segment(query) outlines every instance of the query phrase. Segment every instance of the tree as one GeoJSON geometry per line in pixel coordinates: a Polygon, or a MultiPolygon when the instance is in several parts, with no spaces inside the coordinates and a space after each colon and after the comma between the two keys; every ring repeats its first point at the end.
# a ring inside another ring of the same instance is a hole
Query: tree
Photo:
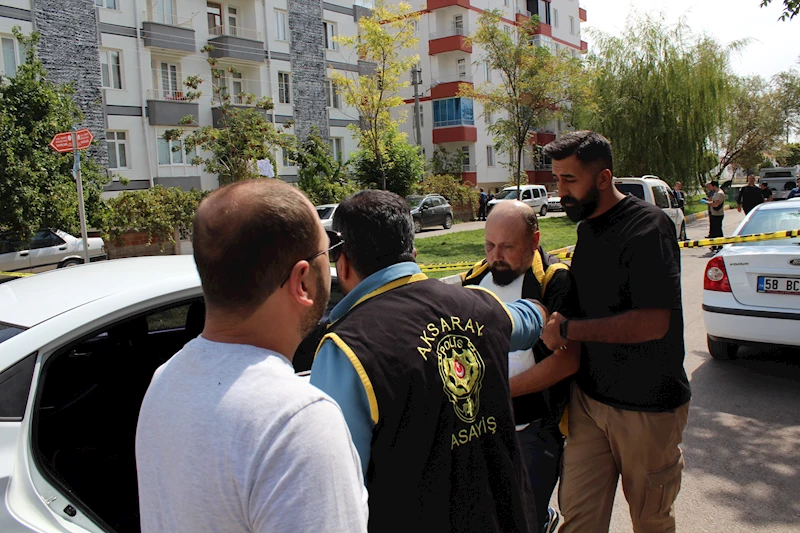
{"type": "MultiPolygon", "coordinates": [[[[783,12],[779,19],[784,21],[793,19],[800,11],[800,0],[783,0],[784,8],[783,12]]],[[[773,0],[762,0],[760,6],[765,7],[770,4],[773,0]]]]}
{"type": "Polygon", "coordinates": [[[463,170],[463,162],[465,158],[464,152],[460,150],[449,151],[445,148],[441,146],[436,146],[430,162],[430,170],[433,175],[446,175],[456,177],[460,180],[463,170]]]}
{"type": "Polygon", "coordinates": [[[775,156],[779,166],[791,166],[800,165],[800,143],[788,143],[781,147],[781,148],[775,156]]]}
{"type": "Polygon", "coordinates": [[[383,179],[383,188],[404,197],[411,193],[416,185],[422,178],[424,171],[424,159],[416,146],[409,143],[405,134],[397,131],[395,127],[384,132],[381,142],[386,148],[379,162],[376,158],[376,154],[370,150],[361,148],[355,153],[351,161],[357,183],[364,188],[377,188],[376,178],[383,179]]]}
{"type": "Polygon", "coordinates": [[[545,126],[561,116],[573,100],[580,101],[584,100],[578,93],[589,88],[580,82],[584,74],[579,60],[560,55],[553,55],[548,48],[539,45],[532,39],[538,23],[538,17],[533,17],[524,25],[517,27],[517,34],[513,36],[502,31],[501,11],[493,10],[482,13],[479,18],[477,30],[471,37],[473,43],[482,47],[486,53],[484,59],[492,70],[500,72],[501,84],[486,82],[476,87],[462,83],[458,94],[463,98],[472,98],[482,103],[484,115],[501,112],[503,116],[487,128],[494,136],[498,149],[510,155],[513,176],[519,186],[521,178],[524,150],[529,146],[532,133],[537,129],[545,126]]]}
{"type": "Polygon", "coordinates": [[[415,23],[420,17],[407,3],[388,4],[385,0],[377,0],[371,16],[360,18],[358,22],[359,30],[358,35],[335,37],[336,42],[343,46],[354,48],[358,56],[360,65],[372,65],[368,72],[362,71],[356,76],[331,70],[330,78],[337,89],[344,97],[345,103],[357,110],[361,124],[348,126],[359,140],[359,148],[372,154],[368,159],[374,162],[377,174],[380,178],[381,188],[386,189],[389,169],[386,160],[389,148],[385,143],[387,131],[394,129],[396,123],[404,120],[403,116],[393,119],[391,110],[404,104],[404,99],[399,94],[399,90],[410,85],[406,75],[419,60],[419,55],[405,53],[409,50],[414,50],[419,40],[415,36],[415,23]]]}
{"type": "Polygon", "coordinates": [[[349,179],[347,172],[347,164],[336,160],[333,155],[329,146],[320,136],[317,130],[313,130],[293,154],[293,158],[298,164],[298,185],[306,194],[313,204],[318,205],[337,203],[360,189],[358,185],[349,179]]]}
{"type": "Polygon", "coordinates": [[[789,143],[789,137],[792,132],[800,132],[800,72],[794,69],[779,73],[773,77],[772,82],[776,88],[779,105],[784,113],[785,125],[785,142],[789,143]]]}
{"type": "Polygon", "coordinates": [[[783,130],[784,122],[783,113],[778,104],[776,95],[759,76],[736,80],[732,87],[733,100],[727,109],[722,129],[716,140],[720,157],[717,176],[721,176],[727,166],[737,166],[744,169],[754,169],[764,160],[764,153],[775,148],[779,141],[783,130]]]}
{"type": "Polygon", "coordinates": [[[597,131],[609,138],[613,144],[615,173],[619,176],[656,174],[671,184],[678,180],[687,181],[694,176],[699,180],[708,169],[710,141],[722,128],[732,96],[729,55],[746,44],[739,41],[725,47],[707,36],[695,37],[683,22],[670,28],[662,18],[631,16],[622,35],[613,36],[597,31],[592,33],[598,54],[589,57],[590,66],[594,71],[593,83],[598,112],[583,117],[584,121],[579,126],[597,131]]]}
{"type": "MultiPolygon", "coordinates": [[[[25,240],[41,227],[52,227],[75,233],[79,231],[76,183],[72,173],[73,154],[59,154],[47,145],[55,134],[70,130],[73,126],[81,123],[83,116],[73,98],[74,92],[71,84],[59,85],[48,80],[47,73],[37,55],[38,32],[25,37],[16,26],[13,31],[16,38],[27,51],[25,62],[19,66],[14,77],[0,76],[0,230],[11,230],[25,240]]],[[[104,214],[104,206],[100,196],[108,179],[100,166],[84,153],[81,159],[83,184],[87,221],[90,226],[101,226],[104,214]]]]}

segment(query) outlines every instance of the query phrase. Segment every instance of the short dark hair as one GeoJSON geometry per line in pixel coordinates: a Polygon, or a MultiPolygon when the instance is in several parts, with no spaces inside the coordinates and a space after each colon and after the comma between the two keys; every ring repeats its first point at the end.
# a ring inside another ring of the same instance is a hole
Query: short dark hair
{"type": "Polygon", "coordinates": [[[193,223],[193,245],[195,262],[200,276],[206,304],[211,308],[219,308],[244,317],[250,316],[280,285],[297,261],[319,251],[319,223],[302,193],[295,188],[277,180],[267,179],[254,179],[228,185],[211,193],[201,202],[193,223]]]}
{"type": "Polygon", "coordinates": [[[558,161],[576,155],[578,160],[588,166],[594,167],[598,170],[606,168],[613,174],[613,158],[611,144],[605,137],[595,132],[586,130],[564,133],[560,139],[548,143],[543,149],[544,155],[558,161]]]}
{"type": "Polygon", "coordinates": [[[719,182],[717,180],[713,180],[709,182],[710,185],[714,187],[719,187],[719,182]]]}
{"type": "Polygon", "coordinates": [[[403,262],[414,262],[414,228],[409,206],[401,196],[390,192],[379,190],[366,190],[355,193],[344,200],[335,211],[332,225],[334,230],[340,232],[344,241],[342,253],[346,256],[356,273],[363,278],[391,265],[403,262]]]}

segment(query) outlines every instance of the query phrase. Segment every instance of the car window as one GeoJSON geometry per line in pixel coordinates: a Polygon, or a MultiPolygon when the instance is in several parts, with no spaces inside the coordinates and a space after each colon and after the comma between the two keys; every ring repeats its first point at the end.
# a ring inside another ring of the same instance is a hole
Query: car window
{"type": "Polygon", "coordinates": [[[33,353],[0,373],[0,421],[21,421],[24,415],[36,360],[37,353],[33,353]]]}
{"type": "Polygon", "coordinates": [[[508,189],[504,190],[497,194],[496,199],[508,200],[512,200],[517,198],[517,194],[516,189],[508,189]]]}
{"type": "Polygon", "coordinates": [[[423,197],[419,196],[407,196],[405,199],[410,208],[413,209],[417,208],[421,203],[423,199],[423,197]]]}
{"type": "Polygon", "coordinates": [[[13,337],[22,332],[26,328],[23,328],[6,324],[0,323],[0,343],[13,337]]]}
{"type": "Polygon", "coordinates": [[[171,330],[183,328],[186,323],[189,310],[190,304],[187,304],[164,310],[147,316],[148,330],[150,332],[171,330]]]}
{"type": "Polygon", "coordinates": [[[433,203],[434,202],[430,199],[426,199],[422,204],[422,207],[428,208],[432,207],[433,203]]]}
{"type": "Polygon", "coordinates": [[[670,204],[667,193],[664,187],[658,186],[654,186],[652,189],[653,191],[655,203],[656,206],[663,209],[670,208],[670,204]]]}
{"type": "Polygon", "coordinates": [[[525,190],[523,191],[522,192],[522,197],[521,195],[522,200],[531,199],[532,197],[532,195],[531,190],[525,190]]]}
{"type": "Polygon", "coordinates": [[[16,236],[9,234],[4,235],[0,236],[0,254],[11,253],[22,251],[27,249],[27,243],[22,240],[16,236]]]}
{"type": "Polygon", "coordinates": [[[321,220],[325,220],[330,219],[334,211],[334,207],[317,207],[317,212],[321,220]]]}
{"type": "Polygon", "coordinates": [[[49,230],[39,230],[31,241],[30,249],[38,249],[65,244],[65,241],[53,233],[49,230]]]}
{"type": "MultiPolygon", "coordinates": [[[[740,235],[747,235],[761,233],[772,233],[777,231],[794,230],[800,230],[800,209],[795,207],[784,209],[763,209],[753,212],[748,220],[741,228],[738,233],[740,235]]],[[[800,242],[800,237],[777,240],[771,240],[748,243],[739,243],[735,246],[770,246],[781,245],[800,242]]]]}
{"type": "Polygon", "coordinates": [[[615,185],[618,190],[623,194],[630,194],[639,198],[645,201],[644,187],[640,184],[616,183],[615,185]]]}

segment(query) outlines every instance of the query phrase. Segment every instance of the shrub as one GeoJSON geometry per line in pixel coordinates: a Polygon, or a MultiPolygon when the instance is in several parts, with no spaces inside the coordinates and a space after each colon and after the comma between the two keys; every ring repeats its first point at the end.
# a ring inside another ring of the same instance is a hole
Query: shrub
{"type": "Polygon", "coordinates": [[[438,194],[446,198],[453,208],[454,213],[460,211],[469,213],[470,218],[474,217],[479,204],[479,193],[476,188],[470,185],[463,184],[460,179],[448,174],[435,174],[437,175],[426,176],[423,180],[417,187],[417,191],[422,194],[438,194]]]}

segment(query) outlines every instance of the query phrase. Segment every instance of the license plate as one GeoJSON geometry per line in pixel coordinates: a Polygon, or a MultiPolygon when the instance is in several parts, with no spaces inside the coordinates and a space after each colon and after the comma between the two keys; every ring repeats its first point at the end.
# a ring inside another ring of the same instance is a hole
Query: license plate
{"type": "Polygon", "coordinates": [[[759,276],[758,278],[757,291],[763,293],[792,294],[800,294],[800,278],[776,277],[771,277],[759,276]]]}

